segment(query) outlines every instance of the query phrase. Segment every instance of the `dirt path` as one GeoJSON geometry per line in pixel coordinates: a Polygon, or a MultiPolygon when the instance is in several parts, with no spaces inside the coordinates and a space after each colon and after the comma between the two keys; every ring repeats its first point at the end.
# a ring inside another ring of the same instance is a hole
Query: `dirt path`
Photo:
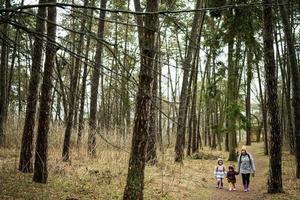
{"type": "MultiPolygon", "coordinates": [[[[214,200],[220,200],[220,199],[224,200],[228,199],[233,200],[257,200],[265,198],[263,196],[266,191],[266,184],[268,165],[268,161],[267,157],[263,155],[263,148],[262,143],[258,144],[254,143],[252,146],[248,146],[247,148],[249,152],[253,155],[256,166],[256,171],[255,178],[251,177],[250,184],[250,192],[244,192],[243,189],[242,180],[241,175],[237,176],[237,191],[228,192],[228,185],[227,180],[225,180],[224,189],[218,189],[214,188],[215,184],[214,182],[211,183],[212,187],[210,188],[213,195],[212,195],[211,199],[214,200]]],[[[227,167],[228,163],[226,163],[227,167]]]]}

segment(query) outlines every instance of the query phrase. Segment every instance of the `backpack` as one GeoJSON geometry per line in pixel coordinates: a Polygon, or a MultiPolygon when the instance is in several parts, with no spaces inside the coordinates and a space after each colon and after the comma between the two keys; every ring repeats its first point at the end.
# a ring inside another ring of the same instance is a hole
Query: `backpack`
{"type": "MultiPolygon", "coordinates": [[[[218,166],[219,167],[218,165],[215,169],[215,172],[219,172],[221,170],[218,170],[218,166]]],[[[223,170],[221,171],[225,172],[225,167],[223,165],[223,170]]]]}

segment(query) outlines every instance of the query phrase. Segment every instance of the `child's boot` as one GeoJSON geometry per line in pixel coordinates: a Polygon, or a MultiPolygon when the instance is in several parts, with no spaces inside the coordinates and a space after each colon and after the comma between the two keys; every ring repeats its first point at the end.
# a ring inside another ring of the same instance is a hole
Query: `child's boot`
{"type": "Polygon", "coordinates": [[[217,188],[219,188],[220,182],[221,181],[217,181],[216,189],[217,188]]]}

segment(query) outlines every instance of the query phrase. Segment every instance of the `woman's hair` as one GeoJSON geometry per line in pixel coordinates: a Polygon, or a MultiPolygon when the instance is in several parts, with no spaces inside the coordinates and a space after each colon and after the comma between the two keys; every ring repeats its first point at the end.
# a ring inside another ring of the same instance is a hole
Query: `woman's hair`
{"type": "Polygon", "coordinates": [[[243,145],[241,149],[241,151],[243,151],[247,152],[247,149],[245,145],[243,145]]]}

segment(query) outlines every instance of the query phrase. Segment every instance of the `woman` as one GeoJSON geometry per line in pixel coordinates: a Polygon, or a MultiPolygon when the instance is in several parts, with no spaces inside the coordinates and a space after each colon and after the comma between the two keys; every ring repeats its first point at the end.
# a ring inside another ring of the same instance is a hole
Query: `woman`
{"type": "Polygon", "coordinates": [[[243,183],[245,192],[249,192],[250,176],[251,172],[254,177],[255,169],[255,164],[253,158],[251,154],[247,152],[246,147],[247,146],[243,146],[241,150],[241,155],[239,156],[238,163],[238,173],[241,173],[243,183]]]}

